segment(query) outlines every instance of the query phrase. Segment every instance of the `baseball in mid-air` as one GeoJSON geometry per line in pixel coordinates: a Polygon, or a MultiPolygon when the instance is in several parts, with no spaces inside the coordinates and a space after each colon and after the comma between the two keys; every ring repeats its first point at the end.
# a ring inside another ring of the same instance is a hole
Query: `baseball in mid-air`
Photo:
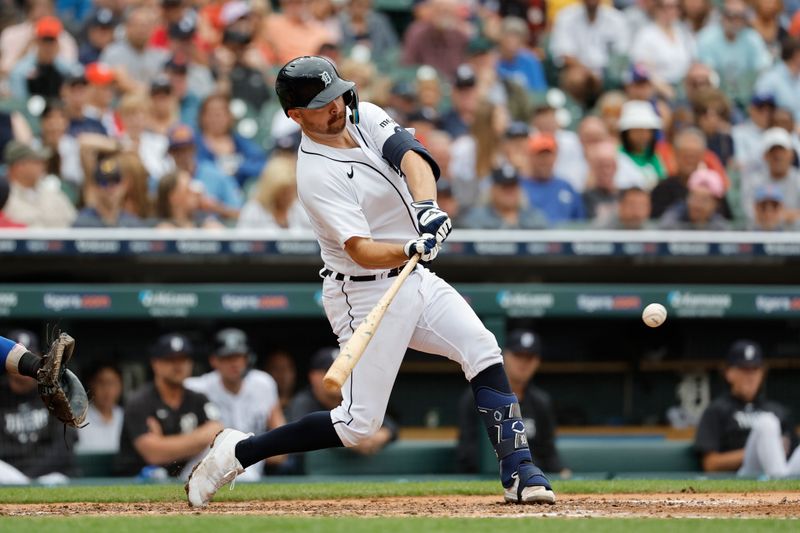
{"type": "Polygon", "coordinates": [[[642,318],[645,324],[653,328],[658,327],[663,324],[667,316],[667,310],[661,303],[651,303],[645,307],[642,314],[642,318]]]}

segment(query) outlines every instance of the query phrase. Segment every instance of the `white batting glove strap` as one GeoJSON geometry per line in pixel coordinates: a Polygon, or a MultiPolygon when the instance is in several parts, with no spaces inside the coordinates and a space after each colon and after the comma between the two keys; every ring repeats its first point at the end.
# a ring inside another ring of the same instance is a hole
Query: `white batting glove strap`
{"type": "Polygon", "coordinates": [[[452,223],[450,218],[447,213],[440,209],[436,201],[432,200],[426,200],[422,201],[414,202],[410,205],[415,208],[420,230],[423,233],[429,233],[435,236],[436,240],[440,244],[446,240],[452,230],[452,223]]]}
{"type": "Polygon", "coordinates": [[[409,240],[404,246],[404,253],[410,258],[417,254],[420,254],[420,260],[424,262],[429,262],[434,260],[438,254],[440,249],[440,245],[433,234],[426,233],[419,236],[418,238],[409,240]]]}

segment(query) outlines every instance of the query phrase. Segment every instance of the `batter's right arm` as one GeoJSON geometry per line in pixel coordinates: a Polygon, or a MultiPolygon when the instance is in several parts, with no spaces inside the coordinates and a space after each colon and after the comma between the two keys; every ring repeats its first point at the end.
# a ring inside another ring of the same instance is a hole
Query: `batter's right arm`
{"type": "Polygon", "coordinates": [[[403,264],[411,257],[417,254],[421,254],[421,260],[425,262],[432,261],[438,253],[439,245],[432,234],[424,234],[417,238],[409,240],[405,245],[391,243],[375,242],[371,238],[359,237],[352,237],[345,242],[345,249],[353,260],[362,267],[369,269],[386,269],[398,267],[403,264]]]}

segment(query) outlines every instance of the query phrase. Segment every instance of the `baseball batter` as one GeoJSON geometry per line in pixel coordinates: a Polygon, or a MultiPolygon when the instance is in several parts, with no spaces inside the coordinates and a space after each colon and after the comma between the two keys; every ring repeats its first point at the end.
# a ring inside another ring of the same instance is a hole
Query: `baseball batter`
{"type": "MultiPolygon", "coordinates": [[[[433,261],[451,230],[451,221],[435,202],[439,168],[426,149],[376,105],[359,101],[354,83],[340,78],[333,64],[324,58],[306,56],[290,61],[278,74],[276,90],[286,115],[300,125],[303,133],[297,168],[298,195],[309,216],[321,248],[324,310],[342,346],[392,282],[404,263],[417,253],[423,262],[433,261]]],[[[509,386],[497,342],[461,296],[452,287],[421,265],[404,282],[373,338],[342,389],[343,402],[332,411],[316,412],[294,422],[255,437],[229,428],[220,433],[185,485],[190,506],[205,506],[220,487],[229,482],[250,465],[269,456],[343,446],[354,446],[380,429],[391,390],[407,347],[444,356],[460,364],[472,387],[476,404],[500,463],[500,475],[506,501],[517,503],[554,503],[555,497],[547,477],[533,464],[518,403],[509,386]]]]}

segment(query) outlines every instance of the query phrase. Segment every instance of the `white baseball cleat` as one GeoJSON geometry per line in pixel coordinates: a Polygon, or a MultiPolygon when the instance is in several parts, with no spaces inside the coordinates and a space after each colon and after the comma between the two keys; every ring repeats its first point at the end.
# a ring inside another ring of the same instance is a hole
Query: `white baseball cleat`
{"type": "Polygon", "coordinates": [[[234,480],[236,476],[244,472],[244,468],[235,456],[235,447],[237,443],[253,435],[253,433],[246,434],[240,431],[232,429],[224,429],[216,435],[207,454],[193,469],[185,485],[188,501],[190,507],[205,507],[221,487],[234,480]]]}
{"type": "Polygon", "coordinates": [[[528,504],[555,504],[555,495],[553,491],[544,486],[529,486],[523,488],[520,496],[518,498],[518,485],[519,481],[515,480],[512,486],[504,490],[504,498],[507,503],[528,504]]]}
{"type": "Polygon", "coordinates": [[[548,479],[540,469],[531,463],[527,462],[521,462],[516,473],[512,474],[513,484],[504,489],[504,497],[506,502],[520,504],[555,504],[555,495],[548,479]],[[520,477],[523,480],[524,486],[520,487],[520,477]]]}

